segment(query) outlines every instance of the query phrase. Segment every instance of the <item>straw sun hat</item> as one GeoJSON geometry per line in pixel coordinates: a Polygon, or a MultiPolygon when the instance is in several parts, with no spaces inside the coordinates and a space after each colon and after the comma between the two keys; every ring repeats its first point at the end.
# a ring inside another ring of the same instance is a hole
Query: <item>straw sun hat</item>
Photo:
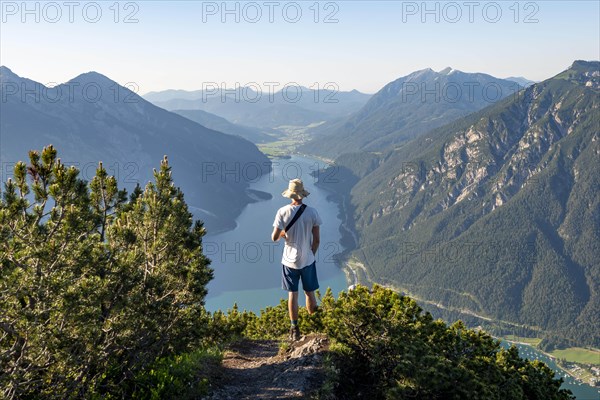
{"type": "Polygon", "coordinates": [[[310,193],[304,189],[303,181],[299,179],[294,179],[289,181],[288,189],[282,192],[282,196],[293,199],[298,200],[308,196],[310,193]]]}

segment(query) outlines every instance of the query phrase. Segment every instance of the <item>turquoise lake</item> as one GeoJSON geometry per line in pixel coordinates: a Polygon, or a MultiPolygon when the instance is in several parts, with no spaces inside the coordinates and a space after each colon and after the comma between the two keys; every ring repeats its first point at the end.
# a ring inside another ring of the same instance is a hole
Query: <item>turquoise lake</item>
{"type": "MultiPolygon", "coordinates": [[[[260,201],[248,205],[236,220],[237,227],[229,231],[213,235],[207,235],[204,239],[204,252],[212,261],[211,266],[214,270],[214,279],[208,284],[208,295],[206,299],[206,308],[210,311],[230,309],[236,302],[239,308],[258,312],[268,306],[276,305],[281,298],[287,298],[287,293],[281,289],[281,257],[283,249],[283,240],[273,244],[270,238],[274,219],[277,209],[289,203],[289,199],[282,197],[281,192],[287,188],[289,180],[299,178],[303,180],[306,189],[311,193],[305,200],[306,204],[316,208],[323,222],[321,226],[321,243],[317,255],[317,267],[321,293],[324,294],[327,287],[331,287],[335,295],[348,287],[345,274],[332,257],[342,251],[339,228],[341,221],[338,216],[339,210],[337,204],[328,200],[326,191],[315,186],[317,179],[310,174],[327,165],[314,159],[294,155],[291,159],[273,159],[273,171],[250,184],[250,189],[266,192],[273,196],[270,200],[260,201]]],[[[300,295],[302,305],[305,299],[300,295]]]]}

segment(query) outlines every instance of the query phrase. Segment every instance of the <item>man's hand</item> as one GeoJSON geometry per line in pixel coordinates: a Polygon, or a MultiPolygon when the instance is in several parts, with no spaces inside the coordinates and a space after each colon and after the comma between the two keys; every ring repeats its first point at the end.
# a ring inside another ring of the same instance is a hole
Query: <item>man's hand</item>
{"type": "Polygon", "coordinates": [[[312,231],[312,243],[311,248],[312,251],[315,256],[320,243],[320,230],[319,226],[313,226],[312,231]]]}

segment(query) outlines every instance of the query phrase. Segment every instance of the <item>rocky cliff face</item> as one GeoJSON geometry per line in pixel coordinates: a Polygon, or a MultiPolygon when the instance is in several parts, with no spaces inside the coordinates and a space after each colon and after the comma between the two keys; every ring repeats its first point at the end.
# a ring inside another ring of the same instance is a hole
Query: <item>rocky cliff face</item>
{"type": "MultiPolygon", "coordinates": [[[[585,82],[585,90],[578,86],[561,89],[554,86],[566,82],[549,81],[533,86],[519,94],[518,99],[507,104],[507,108],[495,115],[483,117],[463,130],[457,132],[440,145],[440,158],[430,160],[416,159],[400,162],[399,174],[389,180],[388,187],[392,195],[379,203],[379,210],[371,216],[373,220],[406,207],[417,193],[424,192],[439,200],[431,204],[425,215],[427,217],[445,210],[466,199],[487,198],[481,203],[483,214],[487,214],[505,203],[527,185],[535,181],[537,175],[547,167],[550,160],[543,158],[559,141],[575,132],[598,112],[598,99],[593,100],[594,90],[598,90],[600,78],[596,72],[585,71],[570,82],[585,82]]],[[[594,131],[590,139],[593,145],[598,139],[598,131],[594,131]]]]}

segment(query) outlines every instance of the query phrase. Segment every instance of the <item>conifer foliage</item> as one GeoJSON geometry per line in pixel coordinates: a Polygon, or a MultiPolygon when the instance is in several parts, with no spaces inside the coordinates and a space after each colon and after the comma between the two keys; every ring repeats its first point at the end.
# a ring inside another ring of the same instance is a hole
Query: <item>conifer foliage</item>
{"type": "Polygon", "coordinates": [[[31,151],[29,165],[19,161],[14,168],[14,179],[7,179],[0,204],[0,398],[75,398],[111,395],[118,397],[127,396],[136,391],[136,377],[158,359],[190,351],[198,346],[206,330],[206,314],[203,307],[207,284],[212,277],[209,261],[202,253],[202,239],[205,232],[201,222],[194,223],[183,198],[183,194],[173,183],[167,157],[154,172],[154,182],[147,184],[144,191],[138,186],[129,197],[100,163],[92,180],[88,183],[81,179],[77,168],[62,165],[55,148],[48,146],[41,152],[31,151]]]}
{"type": "Polygon", "coordinates": [[[377,285],[371,291],[362,285],[347,294],[341,293],[337,301],[330,294],[323,299],[323,329],[335,343],[332,349],[334,387],[338,398],[391,399],[416,399],[555,400],[565,400],[572,399],[570,392],[559,388],[563,379],[555,379],[553,371],[543,363],[520,358],[516,346],[506,350],[501,347],[499,342],[484,331],[469,329],[460,321],[448,326],[442,320],[434,320],[430,314],[423,311],[414,300],[377,285]]]}

